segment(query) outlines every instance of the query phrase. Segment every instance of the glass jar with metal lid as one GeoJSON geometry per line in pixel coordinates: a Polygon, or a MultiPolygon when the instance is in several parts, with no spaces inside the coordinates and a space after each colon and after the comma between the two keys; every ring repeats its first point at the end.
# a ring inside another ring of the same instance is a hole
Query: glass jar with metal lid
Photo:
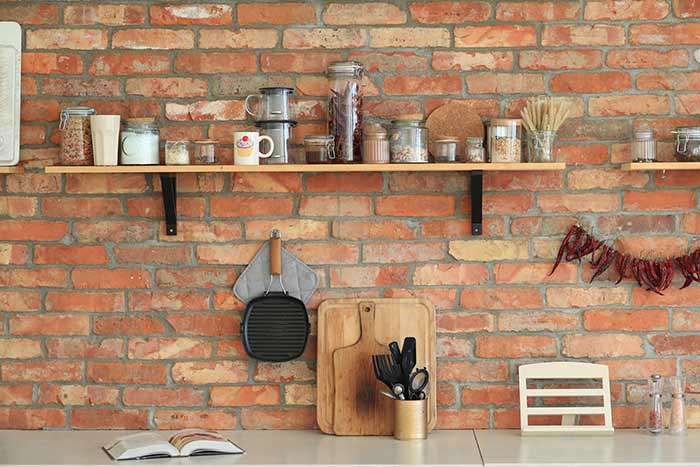
{"type": "Polygon", "coordinates": [[[60,157],[60,161],[61,165],[74,166],[79,166],[94,165],[94,159],[90,120],[90,116],[95,114],[95,109],[91,107],[65,107],[61,113],[59,127],[62,132],[62,139],[60,157]]]}
{"type": "Polygon", "coordinates": [[[360,110],[362,106],[362,80],[364,67],[361,63],[354,61],[332,62],[328,67],[329,93],[328,121],[329,134],[334,137],[335,151],[335,162],[346,163],[361,162],[362,130],[362,116],[360,110]]]}
{"type": "Polygon", "coordinates": [[[461,162],[477,163],[481,163],[485,162],[485,151],[483,145],[483,138],[479,137],[467,137],[466,144],[465,153],[463,157],[459,157],[461,162]]]}
{"type": "Polygon", "coordinates": [[[366,124],[363,128],[363,150],[362,155],[363,163],[376,164],[384,164],[390,162],[388,133],[385,127],[378,123],[366,124]]]}
{"type": "Polygon", "coordinates": [[[656,142],[654,138],[654,132],[648,125],[644,125],[634,131],[634,136],[632,142],[632,160],[635,162],[656,162],[656,142]]]}
{"type": "Polygon", "coordinates": [[[436,163],[446,163],[455,162],[457,157],[457,147],[459,140],[455,137],[448,136],[444,137],[440,137],[434,140],[433,145],[433,158],[436,163]]]}
{"type": "Polygon", "coordinates": [[[492,119],[488,128],[488,151],[490,163],[516,163],[521,162],[522,156],[522,121],[519,119],[510,119],[501,118],[497,119],[492,119]]]}
{"type": "Polygon", "coordinates": [[[389,135],[390,147],[390,157],[392,163],[425,163],[429,162],[428,149],[428,129],[424,124],[424,120],[420,117],[413,115],[409,115],[400,117],[392,122],[389,135]]]}
{"type": "Polygon", "coordinates": [[[304,140],[305,159],[308,164],[317,164],[334,162],[335,156],[334,138],[330,135],[307,135],[304,140]]]}
{"type": "Polygon", "coordinates": [[[159,152],[159,130],[154,118],[134,118],[127,119],[121,134],[121,144],[120,163],[124,165],[158,165],[160,161],[159,152]]]}
{"type": "Polygon", "coordinates": [[[193,141],[194,147],[193,163],[196,165],[207,165],[216,164],[216,146],[219,142],[215,140],[198,140],[200,141],[193,141]]]}
{"type": "Polygon", "coordinates": [[[688,162],[696,162],[700,161],[700,127],[679,127],[671,132],[676,135],[676,141],[675,156],[679,161],[688,162]]]}

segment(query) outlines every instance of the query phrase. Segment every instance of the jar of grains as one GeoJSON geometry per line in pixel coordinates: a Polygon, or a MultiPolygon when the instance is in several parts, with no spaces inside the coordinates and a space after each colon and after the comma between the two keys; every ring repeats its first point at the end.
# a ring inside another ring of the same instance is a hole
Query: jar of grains
{"type": "Polygon", "coordinates": [[[165,146],[165,161],[166,165],[190,165],[190,145],[189,141],[166,141],[165,146]]]}
{"type": "Polygon", "coordinates": [[[497,163],[514,163],[521,162],[522,150],[522,121],[519,119],[492,119],[488,129],[488,150],[490,162],[497,163]]]}
{"type": "Polygon", "coordinates": [[[363,126],[363,150],[362,155],[363,163],[376,164],[384,164],[390,162],[389,143],[387,138],[388,133],[384,126],[378,123],[373,123],[363,126]]]}
{"type": "Polygon", "coordinates": [[[91,107],[65,107],[61,113],[59,127],[62,132],[62,140],[60,156],[61,165],[74,166],[94,165],[94,160],[90,120],[90,116],[95,114],[95,109],[91,107]]]}
{"type": "Polygon", "coordinates": [[[433,155],[435,163],[447,163],[456,161],[457,151],[458,139],[454,137],[440,137],[433,142],[433,155]]]}
{"type": "Polygon", "coordinates": [[[468,137],[466,140],[466,144],[465,155],[459,159],[462,162],[477,163],[481,163],[485,162],[485,153],[483,145],[483,138],[479,137],[468,137]]]}
{"type": "Polygon", "coordinates": [[[428,129],[424,124],[423,120],[414,116],[404,116],[392,121],[392,125],[390,131],[390,157],[392,163],[425,163],[429,162],[428,151],[428,129]]]}

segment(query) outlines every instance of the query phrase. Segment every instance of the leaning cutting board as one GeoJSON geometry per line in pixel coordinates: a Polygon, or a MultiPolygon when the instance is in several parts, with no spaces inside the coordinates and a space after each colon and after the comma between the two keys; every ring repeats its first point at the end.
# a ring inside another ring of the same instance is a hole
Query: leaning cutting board
{"type": "MultiPolygon", "coordinates": [[[[404,298],[400,299],[340,299],[324,301],[318,308],[317,381],[317,422],[323,432],[333,434],[335,413],[345,414],[341,425],[345,427],[362,421],[362,415],[357,413],[352,406],[354,402],[347,404],[343,399],[338,401],[342,406],[336,408],[336,375],[351,374],[357,372],[360,366],[371,372],[371,360],[363,357],[343,359],[341,367],[335,367],[335,352],[358,343],[362,337],[361,311],[363,306],[374,305],[374,340],[383,347],[382,353],[390,353],[386,345],[394,339],[401,344],[406,336],[414,336],[417,340],[417,367],[427,367],[431,374],[431,378],[436,378],[436,332],[434,307],[427,299],[404,298]]],[[[381,404],[383,417],[388,422],[375,428],[360,430],[369,435],[391,435],[393,431],[393,407],[390,403],[387,407],[381,404]]],[[[428,397],[429,406],[428,419],[429,429],[434,428],[437,420],[437,397],[435,384],[432,380],[428,397]]]]}

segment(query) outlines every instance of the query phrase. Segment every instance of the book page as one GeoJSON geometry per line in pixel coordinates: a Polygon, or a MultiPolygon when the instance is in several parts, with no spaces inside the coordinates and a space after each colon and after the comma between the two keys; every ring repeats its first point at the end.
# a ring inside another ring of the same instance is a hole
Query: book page
{"type": "Polygon", "coordinates": [[[210,453],[214,453],[237,454],[245,452],[233,443],[218,433],[210,431],[194,429],[187,429],[176,432],[169,440],[172,445],[179,451],[181,456],[186,456],[210,453]]]}
{"type": "Polygon", "coordinates": [[[148,432],[129,435],[119,438],[109,445],[104,446],[104,450],[115,460],[135,459],[147,457],[162,456],[167,457],[169,456],[174,457],[179,455],[178,451],[164,439],[156,433],[148,432]]]}

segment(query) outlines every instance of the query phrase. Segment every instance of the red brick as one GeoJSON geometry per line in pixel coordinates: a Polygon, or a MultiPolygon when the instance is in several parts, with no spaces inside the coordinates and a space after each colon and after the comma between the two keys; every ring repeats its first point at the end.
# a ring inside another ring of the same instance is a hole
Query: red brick
{"type": "Polygon", "coordinates": [[[97,24],[112,26],[135,25],[144,23],[145,19],[145,7],[137,5],[70,5],[65,7],[64,12],[64,24],[91,25],[97,24]]]}
{"type": "Polygon", "coordinates": [[[67,222],[58,222],[38,220],[28,220],[24,221],[16,220],[2,220],[0,223],[0,238],[7,241],[21,241],[25,240],[38,241],[56,241],[60,240],[67,234],[67,222]]]}
{"type": "Polygon", "coordinates": [[[190,262],[191,256],[191,249],[188,247],[126,246],[116,246],[113,250],[116,261],[122,263],[129,263],[140,264],[145,261],[151,264],[186,264],[190,262]]]}
{"type": "Polygon", "coordinates": [[[251,408],[246,408],[241,411],[241,425],[243,429],[272,429],[276,430],[291,429],[313,429],[317,427],[316,422],[316,411],[312,408],[288,408],[282,409],[266,410],[251,408]]]}
{"type": "Polygon", "coordinates": [[[228,336],[240,334],[240,316],[236,314],[220,314],[222,315],[206,313],[208,314],[171,314],[166,317],[167,321],[177,333],[183,334],[209,336],[228,336]]]}
{"type": "Polygon", "coordinates": [[[603,169],[577,169],[568,173],[568,185],[570,189],[575,190],[602,189],[613,189],[625,186],[642,187],[648,183],[649,179],[649,175],[644,173],[614,172],[603,169]]]}
{"type": "Polygon", "coordinates": [[[695,205],[695,195],[694,191],[660,190],[653,192],[646,192],[628,191],[624,192],[623,206],[626,211],[631,211],[638,210],[642,211],[675,210],[687,210],[692,209],[695,205]]]}
{"type": "Polygon", "coordinates": [[[665,18],[669,12],[669,4],[664,0],[596,0],[598,1],[587,2],[584,14],[584,19],[594,21],[643,20],[656,20],[665,18]]]}
{"type": "Polygon", "coordinates": [[[666,233],[674,232],[675,226],[675,220],[674,216],[626,215],[617,215],[615,216],[603,216],[599,218],[598,224],[598,228],[601,233],[610,234],[614,232],[617,236],[620,232],[631,233],[647,233],[651,232],[666,233]]]}
{"type": "Polygon", "coordinates": [[[579,321],[578,314],[566,312],[557,312],[553,311],[539,312],[517,312],[500,313],[498,320],[498,329],[501,331],[512,332],[529,331],[533,332],[542,331],[550,331],[555,332],[564,330],[577,329],[579,326],[579,321]]]}
{"type": "Polygon", "coordinates": [[[123,210],[119,199],[115,198],[54,197],[42,198],[42,213],[48,217],[65,217],[69,218],[84,217],[88,218],[113,216],[123,214],[123,210]]]}
{"type": "Polygon", "coordinates": [[[249,263],[260,248],[260,244],[246,244],[219,246],[217,245],[201,245],[197,247],[196,255],[198,263],[215,264],[236,264],[243,265],[249,263]]]}
{"type": "Polygon", "coordinates": [[[661,45],[665,46],[674,45],[696,45],[700,39],[700,23],[695,23],[685,22],[676,24],[638,24],[630,27],[630,44],[635,45],[641,45],[645,44],[652,45],[661,45]]]}
{"type": "Polygon", "coordinates": [[[95,174],[88,177],[77,175],[66,175],[66,193],[88,193],[92,194],[99,193],[107,193],[111,194],[118,193],[141,193],[147,190],[146,180],[144,176],[140,174],[132,174],[115,176],[108,174],[95,174]]]}
{"type": "Polygon", "coordinates": [[[478,48],[491,47],[510,47],[514,48],[534,46],[537,45],[537,34],[534,26],[514,25],[491,25],[487,26],[479,26],[455,27],[454,35],[455,47],[478,48]]]}
{"type": "Polygon", "coordinates": [[[79,241],[84,242],[139,242],[144,241],[153,237],[153,223],[144,221],[128,220],[130,221],[78,221],[74,223],[73,232],[74,237],[79,241]]]}
{"type": "Polygon", "coordinates": [[[114,31],[112,39],[112,48],[117,49],[189,49],[194,48],[194,33],[190,30],[160,29],[152,28],[150,29],[131,29],[114,31]]]}
{"type": "Polygon", "coordinates": [[[315,29],[288,29],[284,31],[282,44],[285,49],[326,49],[357,48],[364,47],[367,41],[367,35],[364,30],[352,29],[313,28],[315,29]]]}
{"type": "Polygon", "coordinates": [[[87,369],[87,380],[91,382],[102,383],[133,384],[166,384],[166,377],[167,365],[159,363],[114,362],[88,362],[87,369]]]}
{"type": "MultiPolygon", "coordinates": [[[[665,310],[637,310],[615,309],[596,309],[594,310],[586,310],[583,314],[584,327],[588,330],[595,331],[620,330],[621,331],[640,331],[661,330],[668,329],[668,312],[665,310]]],[[[674,329],[676,315],[674,313],[674,329]]]]}
{"type": "Polygon", "coordinates": [[[552,265],[548,263],[544,264],[536,263],[500,263],[493,266],[494,278],[495,283],[509,284],[526,283],[536,284],[543,283],[573,283],[577,282],[577,276],[578,266],[571,264],[560,264],[556,271],[550,275],[552,269],[552,265]]]}
{"type": "Polygon", "coordinates": [[[0,196],[0,215],[3,215],[11,217],[23,217],[36,215],[38,206],[38,202],[37,198],[23,197],[18,197],[14,196],[10,197],[6,197],[0,196]]]}
{"type": "Polygon", "coordinates": [[[39,402],[46,404],[57,404],[65,406],[76,405],[105,405],[116,404],[119,396],[119,390],[116,388],[93,385],[86,386],[80,385],[68,385],[44,384],[39,386],[39,402]]]}
{"type": "Polygon", "coordinates": [[[128,359],[146,360],[153,359],[157,360],[172,359],[199,359],[210,358],[212,354],[212,343],[198,339],[180,337],[176,338],[156,337],[150,338],[130,338],[128,345],[128,359]]]}
{"type": "Polygon", "coordinates": [[[368,263],[408,263],[421,262],[444,259],[445,255],[445,248],[443,243],[414,243],[410,244],[390,243],[371,243],[363,245],[363,262],[368,263]]]}
{"type": "Polygon", "coordinates": [[[21,111],[21,121],[54,121],[59,119],[61,109],[61,105],[55,99],[34,99],[30,100],[24,100],[21,111]]]}
{"type": "Polygon", "coordinates": [[[162,322],[159,318],[155,317],[141,316],[109,316],[105,317],[94,317],[93,333],[97,335],[135,335],[158,334],[164,333],[166,329],[162,322]]]}
{"type": "Polygon", "coordinates": [[[578,2],[547,1],[527,1],[525,2],[500,2],[496,10],[496,19],[503,21],[517,21],[519,22],[573,20],[579,19],[580,8],[578,2]]]}
{"type": "Polygon", "coordinates": [[[556,355],[556,342],[553,337],[541,336],[477,336],[476,341],[475,356],[485,358],[512,358],[535,357],[552,357],[556,355]]]}
{"type": "Polygon", "coordinates": [[[632,86],[632,81],[629,73],[619,72],[604,72],[602,73],[566,73],[557,75],[553,77],[550,84],[552,92],[559,93],[605,93],[629,90],[632,86]]]}
{"type": "Polygon", "coordinates": [[[26,31],[26,49],[61,49],[84,50],[96,50],[108,48],[108,31],[96,29],[37,29],[26,31]]]}
{"type": "Polygon", "coordinates": [[[407,267],[403,266],[388,266],[384,267],[376,266],[350,266],[346,267],[332,268],[330,272],[330,281],[331,287],[345,288],[370,287],[379,287],[393,285],[403,285],[408,284],[409,278],[409,272],[407,267]]]}
{"type": "Polygon", "coordinates": [[[647,114],[654,114],[658,115],[670,113],[670,104],[667,96],[648,95],[630,95],[628,96],[617,96],[595,97],[590,98],[589,103],[589,114],[596,116],[617,116],[647,114]]]}
{"type": "Polygon", "coordinates": [[[473,288],[464,290],[461,295],[460,300],[461,306],[467,309],[482,309],[497,310],[520,309],[528,309],[541,308],[543,303],[540,291],[532,288],[473,288]]]}
{"type": "Polygon", "coordinates": [[[447,75],[441,76],[390,76],[384,79],[384,90],[387,95],[419,95],[428,94],[432,95],[451,94],[462,93],[462,82],[459,76],[447,75]]]}
{"type": "MultiPolygon", "coordinates": [[[[673,310],[672,329],[682,331],[695,331],[700,330],[700,313],[688,310],[673,310]]],[[[667,325],[662,328],[656,328],[659,329],[666,329],[667,325]]]]}
{"type": "Polygon", "coordinates": [[[205,411],[201,411],[181,410],[157,410],[154,417],[156,425],[159,429],[168,430],[188,428],[196,428],[212,430],[221,429],[229,429],[236,426],[236,416],[234,413],[209,410],[205,411]]]}
{"type": "Polygon", "coordinates": [[[293,203],[291,198],[273,197],[237,196],[212,196],[210,200],[212,216],[224,218],[236,218],[262,215],[271,216],[276,216],[291,215],[292,211],[293,203]]]}
{"type": "Polygon", "coordinates": [[[9,319],[9,330],[11,334],[28,336],[37,335],[85,335],[89,334],[89,316],[85,315],[70,315],[49,314],[45,315],[20,315],[9,319]]]}
{"type": "Polygon", "coordinates": [[[180,242],[225,242],[240,239],[242,234],[241,228],[239,223],[219,221],[204,222],[194,221],[180,221],[178,224],[178,232],[177,236],[168,236],[164,235],[164,228],[161,228],[160,237],[161,241],[180,242]]]}
{"type": "MultiPolygon", "coordinates": [[[[384,220],[369,221],[353,220],[340,220],[333,222],[332,229],[332,234],[333,238],[345,240],[386,239],[402,239],[406,240],[413,239],[417,237],[416,229],[406,221],[384,220]]],[[[423,235],[428,236],[425,231],[423,235]]]]}
{"type": "Polygon", "coordinates": [[[419,23],[439,24],[450,23],[477,22],[486,20],[490,17],[491,11],[491,7],[485,2],[470,1],[464,2],[438,1],[432,1],[428,2],[414,3],[410,5],[411,16],[419,23]]]}
{"type": "Polygon", "coordinates": [[[439,381],[456,381],[462,384],[469,382],[504,381],[509,377],[509,371],[507,362],[494,360],[490,361],[482,360],[477,362],[461,361],[448,361],[442,362],[438,368],[437,375],[439,381]]]}
{"type": "Polygon", "coordinates": [[[74,287],[79,288],[104,288],[109,289],[132,288],[147,288],[151,286],[151,277],[149,272],[145,270],[135,268],[131,269],[123,268],[125,269],[77,269],[72,272],[71,276],[74,287]]]}
{"type": "Polygon", "coordinates": [[[640,288],[634,288],[632,291],[632,306],[640,306],[687,307],[689,303],[695,303],[694,301],[700,298],[700,288],[691,287],[681,290],[673,290],[673,292],[663,295],[659,295],[640,288]]]}
{"type": "Polygon", "coordinates": [[[35,269],[6,269],[0,269],[0,287],[36,288],[39,287],[64,287],[67,285],[68,271],[64,269],[51,268],[35,269]]]}
{"type": "Polygon", "coordinates": [[[332,242],[334,243],[285,243],[285,249],[296,256],[302,261],[307,264],[353,264],[358,262],[360,246],[347,243],[332,242]]]}
{"type": "Polygon", "coordinates": [[[543,76],[538,74],[523,74],[490,73],[488,74],[476,74],[467,76],[466,81],[467,87],[470,93],[475,94],[483,93],[490,94],[503,94],[533,92],[544,92],[545,86],[543,76]]]}
{"type": "Polygon", "coordinates": [[[174,78],[135,78],[127,79],[126,84],[126,94],[131,95],[151,97],[181,98],[192,97],[200,97],[206,95],[207,91],[207,85],[206,81],[195,78],[189,78],[178,77],[174,78]]]}
{"type": "MultiPolygon", "coordinates": [[[[371,198],[364,196],[336,196],[329,195],[325,196],[302,196],[300,201],[299,212],[300,216],[327,217],[347,216],[358,217],[370,216],[371,206],[371,198]]],[[[291,200],[290,200],[289,211],[282,214],[291,214],[291,200]]],[[[264,210],[259,212],[265,212],[266,215],[273,215],[264,210]]]]}
{"type": "Polygon", "coordinates": [[[56,245],[37,245],[34,250],[34,262],[37,264],[70,264],[74,265],[85,264],[106,264],[109,260],[106,250],[103,246],[78,246],[56,245]]]}
{"type": "Polygon", "coordinates": [[[33,394],[33,385],[5,385],[0,387],[0,404],[5,406],[10,405],[31,405],[33,394]]]}
{"type": "Polygon", "coordinates": [[[52,381],[80,381],[82,378],[82,370],[83,366],[82,362],[64,362],[60,361],[44,360],[45,361],[20,363],[4,363],[0,364],[0,370],[2,370],[3,382],[29,381],[33,382],[52,381]]]}
{"type": "Polygon", "coordinates": [[[486,385],[488,386],[468,387],[462,388],[461,395],[461,401],[462,405],[510,405],[517,404],[519,399],[517,386],[492,385],[486,385]]]}
{"type": "Polygon", "coordinates": [[[602,67],[603,57],[602,52],[598,50],[527,50],[519,52],[519,65],[521,69],[538,70],[560,70],[583,69],[593,69],[602,67]]]}
{"type": "Polygon", "coordinates": [[[83,62],[80,55],[72,53],[35,53],[27,52],[22,55],[22,72],[30,74],[81,74],[83,71],[83,62]]]}
{"type": "Polygon", "coordinates": [[[679,18],[700,18],[700,2],[697,0],[673,0],[673,11],[675,16],[679,18]]]}
{"type": "Polygon", "coordinates": [[[205,384],[228,383],[243,383],[248,381],[248,363],[245,361],[213,361],[211,362],[177,362],[173,365],[172,372],[172,376],[174,381],[181,384],[205,384]]]}
{"type": "Polygon", "coordinates": [[[149,412],[145,410],[119,409],[95,408],[79,408],[72,409],[71,422],[71,428],[78,429],[146,429],[149,427],[149,412]]]}
{"type": "Polygon", "coordinates": [[[409,216],[407,217],[421,216],[440,217],[453,215],[455,211],[455,203],[453,197],[444,195],[392,195],[390,196],[383,196],[375,199],[375,211],[377,215],[390,216],[409,216]]]}
{"type": "Polygon", "coordinates": [[[210,26],[219,25],[226,25],[232,23],[232,6],[224,4],[210,4],[206,5],[198,4],[192,4],[190,5],[171,5],[165,6],[155,5],[150,7],[150,16],[151,24],[160,25],[185,25],[198,24],[210,26]]]}
{"type": "Polygon", "coordinates": [[[65,427],[66,423],[66,416],[64,410],[57,408],[0,408],[0,429],[30,429],[35,430],[39,429],[65,427]]]}
{"type": "Polygon", "coordinates": [[[489,313],[474,313],[457,312],[453,313],[441,313],[437,315],[437,326],[438,332],[462,333],[477,332],[493,332],[494,328],[494,317],[489,313]]]}
{"type": "Polygon", "coordinates": [[[427,265],[417,266],[413,275],[413,283],[417,285],[475,285],[485,283],[489,277],[489,273],[486,267],[482,265],[472,264],[431,264],[427,265]]]}
{"type": "Polygon", "coordinates": [[[609,334],[595,335],[574,334],[570,335],[566,335],[562,337],[562,354],[569,357],[575,357],[579,358],[583,357],[590,358],[632,356],[641,356],[645,354],[642,340],[639,336],[635,336],[623,334],[609,334]]]}
{"type": "MultiPolygon", "coordinates": [[[[164,217],[164,210],[161,196],[145,198],[133,198],[127,199],[128,212],[130,216],[137,217],[161,218],[164,217]]],[[[179,196],[177,205],[179,218],[201,218],[205,217],[205,204],[204,199],[179,196]]]]}
{"type": "Polygon", "coordinates": [[[450,44],[450,33],[448,29],[444,28],[401,27],[403,28],[374,28],[370,29],[370,47],[375,48],[416,48],[439,47],[448,47],[450,44]]]}
{"type": "Polygon", "coordinates": [[[580,24],[578,25],[551,25],[545,26],[542,35],[542,46],[604,46],[625,45],[625,35],[624,26],[600,24],[580,24]]]}
{"type": "Polygon", "coordinates": [[[30,291],[24,292],[3,290],[0,294],[0,311],[22,312],[25,311],[37,311],[40,309],[41,299],[39,292],[30,291]]]}
{"type": "Polygon", "coordinates": [[[471,353],[471,342],[467,338],[452,336],[439,336],[437,340],[437,354],[438,358],[445,357],[468,357],[471,353]]]}
{"type": "MultiPolygon", "coordinates": [[[[322,174],[311,174],[306,180],[306,192],[376,192],[382,190],[382,184],[383,180],[381,174],[350,173],[346,174],[328,173],[322,174]]],[[[301,186],[299,189],[293,191],[301,191],[301,186]]]]}
{"type": "Polygon", "coordinates": [[[88,70],[89,74],[100,76],[110,76],[152,74],[167,74],[170,70],[170,60],[168,54],[160,53],[111,53],[109,54],[97,54],[92,57],[88,70]]]}
{"type": "Polygon", "coordinates": [[[434,51],[433,56],[432,65],[434,70],[454,70],[461,71],[484,70],[509,70],[513,68],[514,61],[512,52],[466,52],[444,51],[434,51]]]}
{"type": "Polygon", "coordinates": [[[653,90],[691,90],[695,91],[700,90],[700,73],[696,72],[650,72],[648,73],[639,73],[637,80],[637,85],[638,89],[653,90]]]}
{"type": "Polygon", "coordinates": [[[278,229],[284,233],[284,239],[325,240],[328,235],[328,223],[324,221],[308,219],[282,219],[280,220],[254,220],[246,222],[246,238],[249,240],[264,240],[269,238],[270,232],[274,229],[278,229]]]}
{"type": "Polygon", "coordinates": [[[52,358],[69,358],[80,359],[107,358],[112,359],[123,358],[125,355],[125,348],[124,341],[120,338],[110,338],[98,340],[91,337],[85,338],[46,338],[47,357],[52,358]]]}
{"type": "Polygon", "coordinates": [[[320,73],[326,71],[328,64],[334,61],[340,60],[341,56],[336,53],[328,53],[318,52],[308,53],[286,52],[276,52],[274,53],[262,53],[260,59],[261,67],[261,71],[266,72],[320,73]]]}
{"type": "Polygon", "coordinates": [[[489,427],[489,409],[439,409],[438,414],[437,429],[484,429],[489,427]]]}
{"type": "Polygon", "coordinates": [[[589,287],[583,288],[569,287],[567,288],[553,288],[547,289],[546,294],[547,302],[549,306],[563,308],[575,308],[591,306],[612,305],[623,305],[627,304],[628,294],[627,290],[620,287],[616,288],[602,288],[589,287]]]}
{"type": "Polygon", "coordinates": [[[204,401],[204,394],[202,390],[187,387],[177,388],[147,387],[128,387],[124,389],[123,398],[124,404],[128,406],[196,406],[201,405],[204,401]]]}
{"type": "Polygon", "coordinates": [[[388,3],[376,2],[369,3],[345,4],[336,3],[327,5],[323,12],[323,23],[329,25],[346,25],[369,24],[402,24],[406,22],[406,13],[396,6],[388,3]]]}
{"type": "Polygon", "coordinates": [[[389,298],[427,298],[436,306],[437,310],[454,309],[456,306],[456,289],[452,288],[436,288],[432,287],[426,288],[412,286],[407,288],[384,288],[384,297],[389,298]]]}
{"type": "Polygon", "coordinates": [[[36,125],[21,125],[20,130],[20,143],[22,146],[27,145],[40,145],[46,143],[46,131],[43,127],[36,125]]]}
{"type": "Polygon", "coordinates": [[[618,209],[619,202],[617,194],[609,193],[598,193],[594,194],[590,193],[580,194],[546,194],[538,195],[538,206],[544,212],[579,212],[583,211],[590,212],[599,212],[614,211],[618,209]]]}
{"type": "Polygon", "coordinates": [[[160,288],[171,288],[194,287],[200,288],[221,287],[232,287],[238,275],[236,271],[230,269],[204,268],[181,268],[177,269],[159,269],[156,273],[156,282],[160,288]]]}
{"type": "Polygon", "coordinates": [[[316,12],[314,6],[309,3],[283,3],[266,5],[262,9],[259,3],[240,3],[237,7],[237,19],[239,24],[312,24],[316,22],[316,12]]]}
{"type": "Polygon", "coordinates": [[[679,67],[687,67],[689,62],[688,53],[686,50],[677,50],[661,51],[650,49],[616,49],[608,52],[606,63],[610,68],[627,68],[631,69],[638,68],[656,68],[679,67]]]}
{"type": "Polygon", "coordinates": [[[22,174],[18,175],[11,175],[7,177],[7,191],[18,193],[46,193],[59,192],[61,188],[61,183],[60,176],[56,176],[52,174],[22,174]]]}
{"type": "Polygon", "coordinates": [[[671,355],[675,354],[680,355],[688,355],[697,354],[700,350],[700,336],[692,335],[683,335],[679,336],[669,335],[654,335],[649,337],[650,342],[654,347],[657,354],[662,355],[671,355]]]}
{"type": "MultiPolygon", "coordinates": [[[[199,45],[200,49],[259,49],[276,47],[278,42],[278,32],[274,29],[244,29],[226,30],[217,29],[213,30],[204,30],[200,31],[199,45]]],[[[240,62],[238,65],[231,63],[229,67],[230,72],[254,72],[256,68],[255,54],[244,54],[226,53],[214,54],[210,53],[202,56],[200,62],[208,62],[225,69],[226,56],[230,56],[231,60],[240,62]]],[[[196,64],[195,57],[199,54],[192,54],[190,68],[194,68],[196,64]]]]}
{"type": "Polygon", "coordinates": [[[248,385],[246,386],[224,386],[212,387],[210,390],[210,406],[217,406],[242,407],[264,405],[280,405],[280,390],[278,386],[274,385],[248,385]]]}
{"type": "MultiPolygon", "coordinates": [[[[39,340],[27,339],[3,339],[0,349],[0,358],[5,359],[25,359],[42,358],[41,342],[39,340]]],[[[19,321],[22,317],[11,318],[11,326],[20,327],[19,332],[14,332],[13,328],[9,331],[13,334],[22,335],[34,335],[34,333],[28,333],[24,332],[23,325],[27,320],[19,321]],[[18,322],[20,326],[17,326],[18,322]]],[[[3,395],[0,391],[0,401],[3,395]]]]}
{"type": "Polygon", "coordinates": [[[59,5],[14,5],[10,4],[0,8],[0,19],[4,21],[12,21],[27,25],[44,24],[57,24],[59,21],[59,5]]]}
{"type": "MultiPolygon", "coordinates": [[[[372,51],[370,52],[352,52],[348,55],[348,59],[360,61],[365,66],[365,70],[369,72],[383,72],[420,71],[428,69],[428,59],[425,57],[413,52],[388,52],[372,51]]],[[[301,88],[298,78],[296,87],[301,88]]],[[[325,91],[317,95],[325,96],[325,91]]],[[[321,83],[325,80],[319,79],[321,83]]]]}
{"type": "Polygon", "coordinates": [[[208,309],[208,295],[204,293],[194,292],[184,292],[154,291],[142,292],[138,291],[129,293],[129,309],[132,311],[173,311],[180,310],[191,311],[208,309]]]}

